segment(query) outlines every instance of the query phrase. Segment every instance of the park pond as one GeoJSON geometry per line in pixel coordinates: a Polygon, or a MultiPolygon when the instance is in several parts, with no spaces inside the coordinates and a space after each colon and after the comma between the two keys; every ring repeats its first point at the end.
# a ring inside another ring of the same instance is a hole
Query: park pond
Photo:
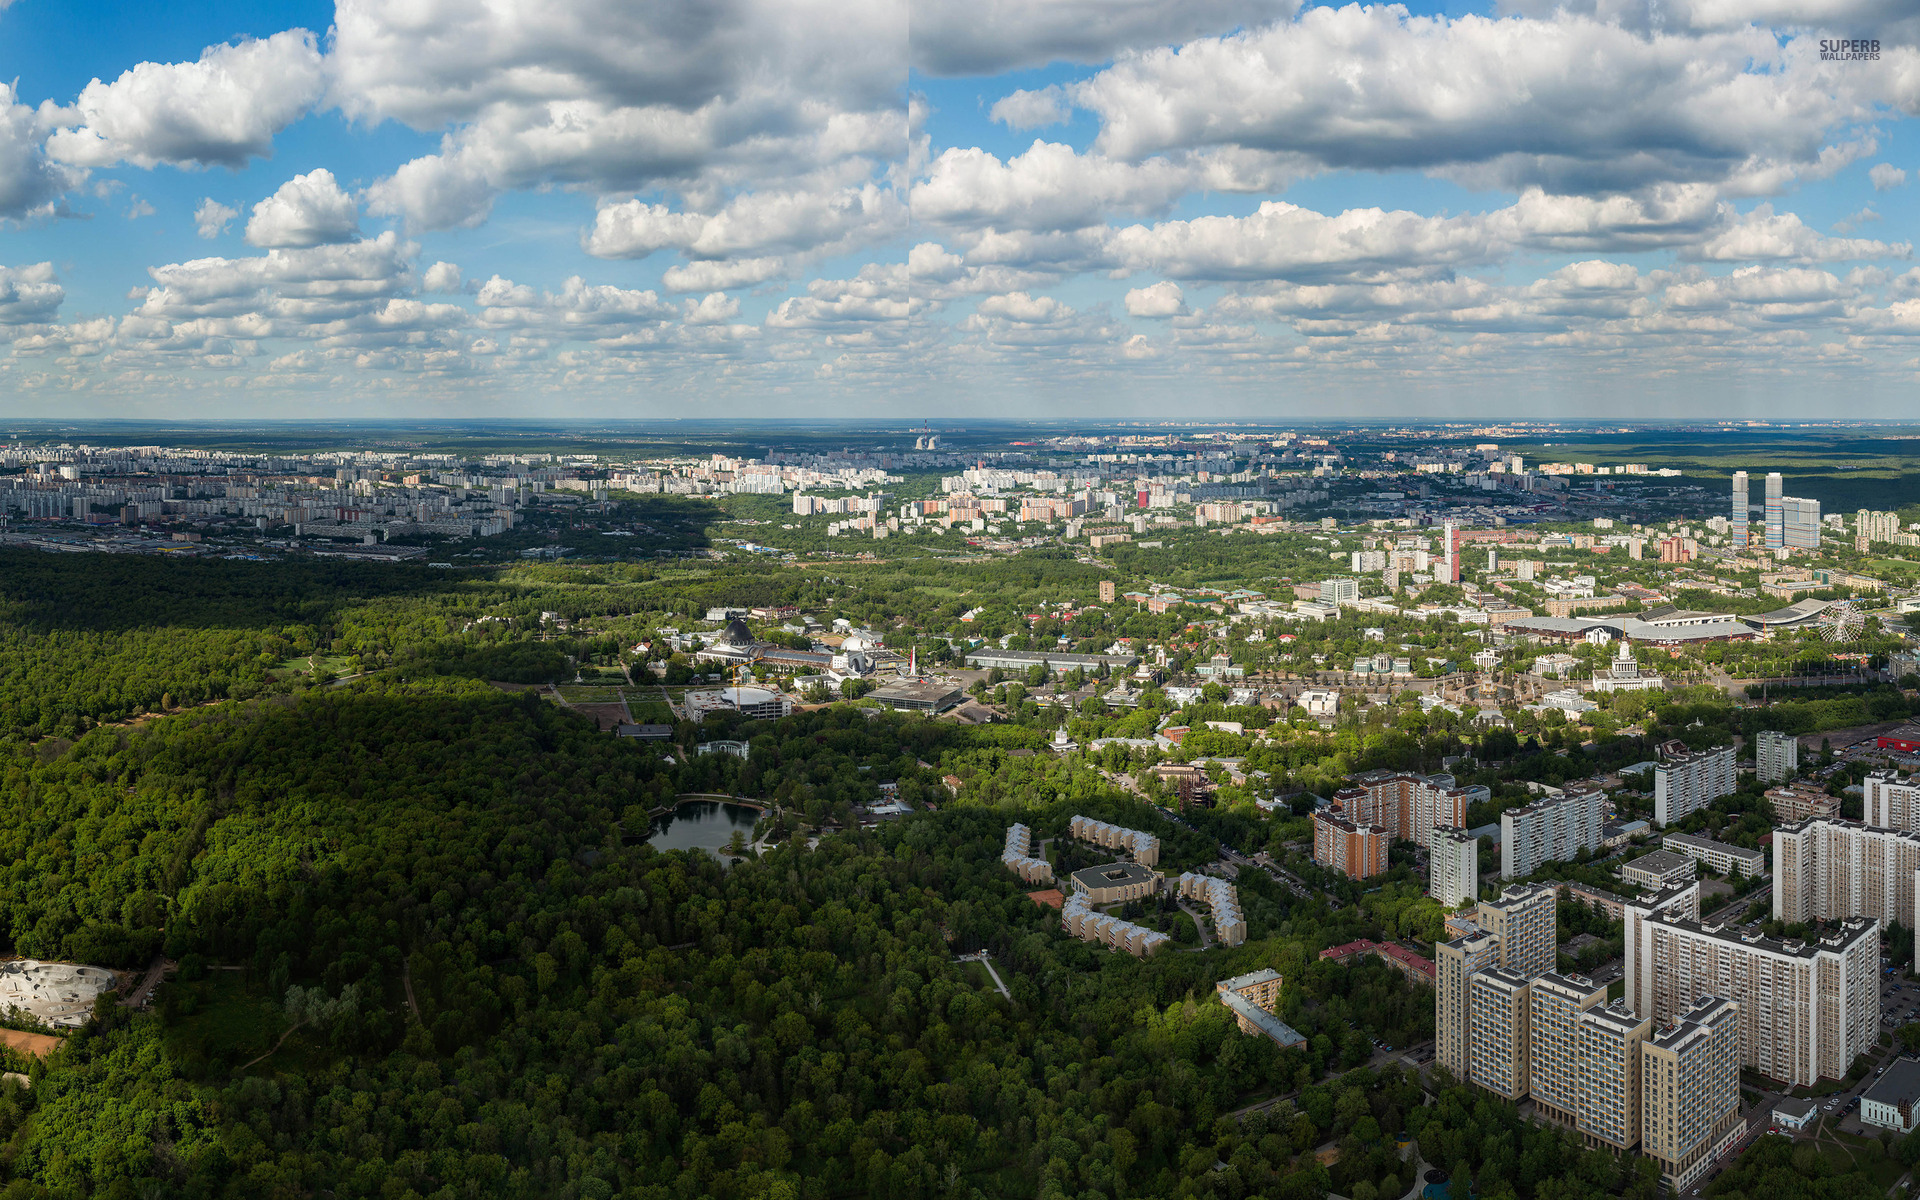
{"type": "Polygon", "coordinates": [[[737,830],[745,841],[751,842],[755,825],[761,814],[757,808],[714,800],[685,800],[677,803],[671,813],[658,815],[652,819],[647,843],[660,850],[702,849],[716,855],[729,845],[737,830]]]}

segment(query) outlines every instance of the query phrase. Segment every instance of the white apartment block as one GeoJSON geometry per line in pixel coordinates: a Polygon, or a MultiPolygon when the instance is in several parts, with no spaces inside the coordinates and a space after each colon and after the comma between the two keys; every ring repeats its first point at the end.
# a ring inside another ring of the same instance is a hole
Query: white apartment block
{"type": "Polygon", "coordinates": [[[1501,878],[1508,879],[1528,875],[1546,863],[1575,859],[1580,849],[1600,846],[1605,800],[1604,793],[1595,785],[1583,783],[1569,785],[1560,796],[1544,798],[1501,814],[1501,878]]]}
{"type": "Polygon", "coordinates": [[[1472,1082],[1505,1099],[1516,1102],[1528,1095],[1530,1076],[1529,1059],[1529,1037],[1530,979],[1521,973],[1496,967],[1474,973],[1469,983],[1471,1011],[1469,1033],[1472,1082]]]}
{"type": "Polygon", "coordinates": [[[1478,840],[1463,828],[1435,828],[1432,833],[1429,866],[1429,894],[1449,909],[1457,909],[1478,896],[1478,840]]]}
{"type": "Polygon", "coordinates": [[[1152,867],[1158,863],[1159,839],[1155,835],[1114,825],[1080,815],[1071,818],[1069,829],[1072,837],[1078,840],[1093,843],[1107,849],[1125,851],[1132,855],[1134,861],[1144,866],[1152,867]]]}
{"type": "Polygon", "coordinates": [[[1634,1015],[1625,997],[1603,1007],[1591,1007],[1580,1013],[1576,1027],[1577,1099],[1575,1126],[1587,1147],[1622,1152],[1634,1149],[1641,1140],[1641,1045],[1651,1030],[1651,1019],[1634,1015]]]}
{"type": "Polygon", "coordinates": [[[1895,922],[1915,929],[1916,946],[1920,948],[1920,834],[1873,827],[1837,818],[1822,817],[1774,830],[1773,918],[1789,924],[1863,917],[1879,921],[1883,929],[1895,922]]]}
{"type": "Polygon", "coordinates": [[[1845,920],[1839,932],[1812,942],[1776,940],[1648,910],[1649,901],[1630,901],[1627,907],[1626,992],[1639,1015],[1650,1017],[1661,1028],[1680,1018],[1700,995],[1726,994],[1740,1006],[1741,1063],[1791,1086],[1810,1086],[1823,1078],[1840,1078],[1879,1035],[1878,981],[1879,923],[1867,917],[1845,920]]]}
{"type": "Polygon", "coordinates": [[[1657,765],[1655,771],[1655,824],[1663,827],[1681,820],[1719,798],[1733,793],[1736,787],[1733,747],[1728,747],[1685,753],[1657,765]]]}
{"type": "Polygon", "coordinates": [[[1679,1195],[1699,1178],[1717,1155],[1746,1131],[1740,1115],[1741,1004],[1721,996],[1702,995],[1642,1043],[1642,1152],[1659,1162],[1663,1178],[1673,1195],[1679,1195]]]}
{"type": "Polygon", "coordinates": [[[1607,988],[1581,976],[1567,976],[1549,972],[1533,980],[1528,991],[1528,1060],[1532,1068],[1527,1090],[1544,1117],[1569,1126],[1577,1124],[1583,1086],[1580,1029],[1581,1016],[1588,1010],[1605,1003],[1607,988]]]}
{"type": "Polygon", "coordinates": [[[1650,990],[1640,988],[1634,974],[1636,946],[1646,937],[1645,922],[1656,916],[1667,916],[1677,919],[1697,922],[1700,917],[1700,886],[1697,880],[1688,884],[1634,900],[1625,900],[1622,905],[1622,919],[1625,945],[1625,998],[1636,1014],[1645,1017],[1652,1017],[1650,990]]]}
{"type": "Polygon", "coordinates": [[[1750,879],[1757,878],[1765,873],[1765,856],[1760,850],[1734,846],[1701,836],[1682,833],[1667,833],[1662,838],[1662,849],[1689,857],[1723,875],[1731,875],[1736,871],[1750,879]]]}
{"type": "Polygon", "coordinates": [[[1756,772],[1759,782],[1778,783],[1797,776],[1799,742],[1795,735],[1773,731],[1759,731],[1755,740],[1756,772]]]}
{"type": "Polygon", "coordinates": [[[1895,770],[1870,772],[1864,782],[1864,823],[1869,826],[1902,831],[1920,831],[1920,785],[1906,780],[1895,770]]]}

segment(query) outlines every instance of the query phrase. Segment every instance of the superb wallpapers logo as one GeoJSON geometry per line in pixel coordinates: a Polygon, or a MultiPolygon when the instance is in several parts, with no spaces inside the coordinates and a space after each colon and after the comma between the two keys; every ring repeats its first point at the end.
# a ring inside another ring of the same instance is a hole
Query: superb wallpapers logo
{"type": "Polygon", "coordinates": [[[1821,61],[1877,61],[1880,57],[1880,42],[1876,39],[1844,39],[1832,40],[1822,39],[1819,44],[1821,61]]]}

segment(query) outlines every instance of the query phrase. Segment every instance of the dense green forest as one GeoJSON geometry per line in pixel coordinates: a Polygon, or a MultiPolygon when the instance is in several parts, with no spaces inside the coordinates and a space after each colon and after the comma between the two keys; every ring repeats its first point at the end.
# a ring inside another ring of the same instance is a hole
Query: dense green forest
{"type": "MultiPolygon", "coordinates": [[[[1365,1028],[1412,1040],[1431,1033],[1431,1002],[1377,962],[1344,968],[1312,959],[1318,946],[1374,931],[1361,914],[1269,897],[1269,936],[1234,952],[1135,960],[1068,939],[997,862],[1007,816],[972,804],[722,867],[699,853],[663,855],[621,834],[635,805],[710,781],[713,759],[676,768],[547,704],[470,684],[374,680],[291,700],[230,704],[128,730],[100,728],[55,754],[16,745],[5,763],[8,851],[0,919],[17,951],[136,965],[158,944],[182,966],[151,1013],[102,1005],[99,1021],[35,1071],[35,1088],[0,1114],[17,1195],[668,1196],[1243,1194],[1209,1166],[1221,1154],[1290,1195],[1319,1195],[1327,1177],[1291,1156],[1353,1126],[1354,1114],[1313,1120],[1317,1081],[1369,1058],[1365,1028]],[[1312,1039],[1303,1052],[1241,1035],[1210,993],[1215,978],[1272,962],[1296,977],[1284,1015],[1312,1039]],[[1250,1095],[1297,1092],[1313,1127],[1291,1128],[1250,1162],[1218,1118],[1250,1095]],[[1009,1004],[954,954],[990,947],[1014,990],[1009,1004]]],[[[900,751],[969,754],[966,730],[903,717],[874,722],[845,707],[789,719],[764,735],[771,772],[821,756],[882,763],[900,751]]],[[[1032,793],[1021,811],[1042,825],[1061,825],[1082,800],[1032,793]]],[[[1148,821],[1139,803],[1090,793],[1104,814],[1148,821]]]]}

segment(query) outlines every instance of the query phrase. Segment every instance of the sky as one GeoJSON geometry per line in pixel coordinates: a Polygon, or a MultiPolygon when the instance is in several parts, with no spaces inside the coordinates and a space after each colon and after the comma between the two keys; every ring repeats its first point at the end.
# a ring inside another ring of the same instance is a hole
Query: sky
{"type": "Polygon", "coordinates": [[[45,417],[1262,417],[1912,418],[1920,409],[1920,264],[1915,263],[1920,4],[1907,0],[1508,0],[1340,7],[1287,0],[417,0],[173,4],[0,0],[0,414],[45,417]]]}

